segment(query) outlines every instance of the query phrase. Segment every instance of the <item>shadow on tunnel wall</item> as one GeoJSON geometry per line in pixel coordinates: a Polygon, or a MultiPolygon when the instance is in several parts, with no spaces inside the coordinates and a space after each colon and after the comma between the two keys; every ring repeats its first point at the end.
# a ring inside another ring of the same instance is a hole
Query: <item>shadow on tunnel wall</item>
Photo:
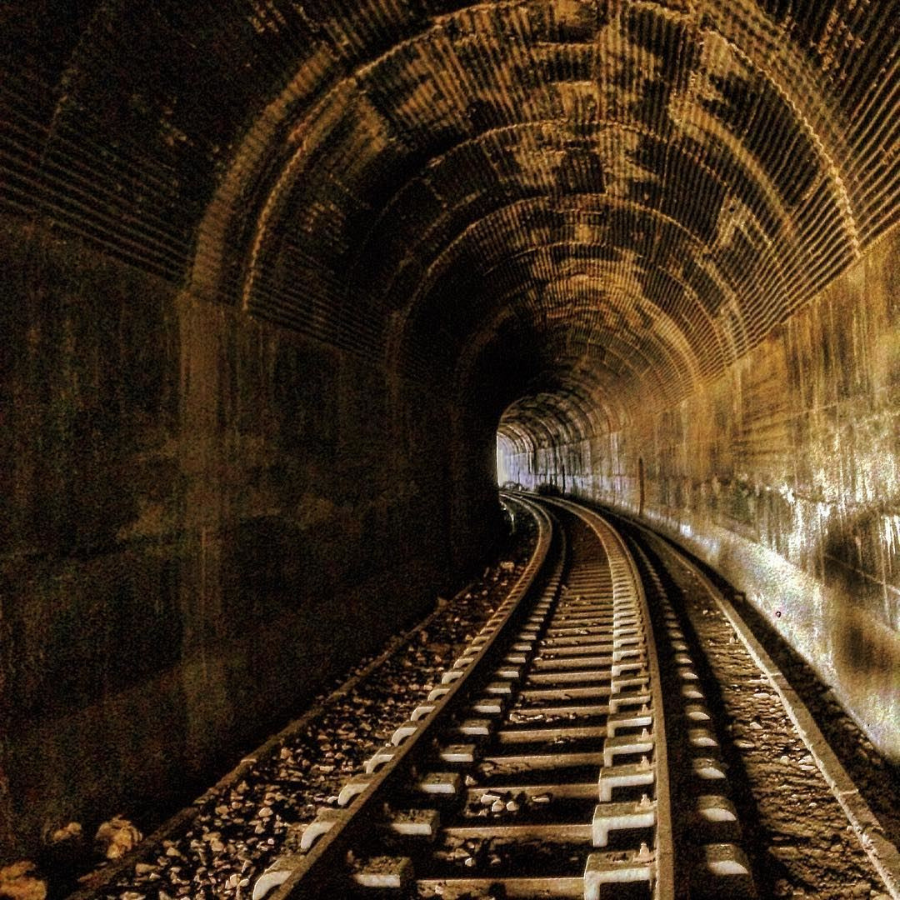
{"type": "Polygon", "coordinates": [[[863,694],[875,684],[888,682],[900,672],[900,657],[895,640],[900,612],[900,593],[895,582],[900,570],[900,545],[890,538],[890,532],[897,527],[897,518],[881,503],[873,507],[847,516],[836,510],[830,516],[819,548],[827,607],[825,613],[831,627],[834,665],[841,682],[851,686],[855,693],[863,694]]]}
{"type": "Polygon", "coordinates": [[[471,557],[472,540],[450,557],[451,515],[459,534],[478,535],[495,520],[467,507],[450,510],[446,472],[448,402],[416,384],[392,378],[365,359],[309,342],[229,308],[181,295],[168,283],[95,253],[77,242],[37,231],[26,236],[18,226],[0,227],[0,325],[6,338],[0,371],[0,576],[4,598],[0,620],[0,861],[35,849],[44,830],[79,820],[87,831],[116,812],[140,819],[186,801],[185,792],[206,787],[248,748],[293,717],[326,682],[432,606],[434,595],[471,557]]]}

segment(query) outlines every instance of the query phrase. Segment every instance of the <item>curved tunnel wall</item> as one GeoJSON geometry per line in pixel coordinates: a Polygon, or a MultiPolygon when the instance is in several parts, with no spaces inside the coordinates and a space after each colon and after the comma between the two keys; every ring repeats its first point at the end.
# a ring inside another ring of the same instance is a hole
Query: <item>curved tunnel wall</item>
{"type": "Polygon", "coordinates": [[[898,377],[900,373],[900,326],[897,299],[900,294],[900,235],[895,231],[813,302],[720,377],[674,407],[658,414],[636,411],[622,428],[576,441],[518,424],[500,424],[507,477],[533,489],[545,484],[644,518],[721,571],[821,675],[884,753],[900,758],[900,587],[898,551],[898,377]]]}
{"type": "MultiPolygon", "coordinates": [[[[521,480],[548,480],[628,508],[641,507],[636,462],[644,460],[644,512],[692,536],[741,583],[785,561],[854,615],[851,644],[821,657],[854,705],[864,682],[894,652],[892,391],[898,166],[897,0],[496,0],[227,0],[223,1],[25,0],[4,5],[0,31],[0,203],[4,332],[10,349],[1,367],[4,584],[0,694],[0,853],[34,843],[42,827],[155,793],[173,772],[197,773],[344,662],[333,650],[363,651],[343,634],[375,640],[428,601],[425,587],[472,563],[497,521],[492,479],[497,422],[521,480]],[[388,582],[398,558],[412,570],[400,590],[388,582]],[[839,474],[806,471],[831,462],[838,441],[839,474]],[[868,476],[884,452],[883,480],[868,476]]],[[[832,623],[822,601],[798,605],[787,635],[801,646],[832,623]]],[[[892,753],[897,739],[882,715],[871,728],[892,753]]]]}

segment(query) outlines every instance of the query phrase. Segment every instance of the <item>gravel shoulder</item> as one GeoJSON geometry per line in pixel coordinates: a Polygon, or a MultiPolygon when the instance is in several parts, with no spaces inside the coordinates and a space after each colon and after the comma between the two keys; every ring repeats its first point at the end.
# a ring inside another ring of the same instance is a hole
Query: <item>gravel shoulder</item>
{"type": "MultiPolygon", "coordinates": [[[[664,560],[669,578],[670,599],[684,611],[706,664],[719,687],[715,705],[724,713],[727,733],[722,745],[735,783],[745,785],[739,806],[755,852],[755,869],[761,881],[762,896],[780,898],[832,898],[857,897],[886,900],[885,886],[860,840],[865,838],[849,822],[821,767],[823,752],[810,751],[787,711],[772,680],[760,667],[702,583],[665,553],[664,560]]],[[[855,761],[851,775],[862,795],[877,796],[877,812],[884,811],[884,832],[896,828],[896,783],[891,783],[892,771],[812,673],[771,631],[758,634],[759,619],[742,603],[739,617],[754,620],[752,632],[781,669],[781,675],[807,705],[839,756],[855,761]]],[[[733,593],[723,584],[718,585],[726,595],[733,593]]]]}
{"type": "Polygon", "coordinates": [[[535,545],[536,529],[530,516],[516,516],[517,527],[482,575],[450,600],[438,599],[435,611],[407,633],[389,642],[382,652],[361,661],[346,677],[322,692],[302,717],[265,743],[189,807],[162,826],[120,864],[81,878],[82,888],[71,899],[138,900],[172,900],[176,898],[247,898],[257,877],[277,857],[296,848],[303,831],[322,807],[336,806],[339,789],[350,777],[363,771],[364,761],[406,720],[500,604],[523,571],[535,545]]]}

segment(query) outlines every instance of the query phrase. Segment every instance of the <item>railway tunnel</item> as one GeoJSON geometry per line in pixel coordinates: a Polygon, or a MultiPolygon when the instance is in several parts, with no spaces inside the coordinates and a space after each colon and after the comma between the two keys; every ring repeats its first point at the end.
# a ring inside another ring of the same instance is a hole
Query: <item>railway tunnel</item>
{"type": "Polygon", "coordinates": [[[556,490],[639,516],[718,569],[817,671],[887,759],[900,761],[900,428],[898,6],[896,0],[196,0],[29,0],[0,10],[0,125],[2,597],[0,614],[0,857],[12,859],[38,842],[43,829],[199,785],[321,688],[478,565],[500,528],[496,473],[533,490],[556,490]]]}

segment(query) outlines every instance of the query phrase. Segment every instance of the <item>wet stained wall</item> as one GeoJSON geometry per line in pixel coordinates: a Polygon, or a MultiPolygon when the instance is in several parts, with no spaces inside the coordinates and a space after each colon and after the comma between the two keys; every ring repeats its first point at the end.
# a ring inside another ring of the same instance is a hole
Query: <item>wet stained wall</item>
{"type": "Polygon", "coordinates": [[[103,817],[169,801],[190,786],[205,786],[240,754],[291,715],[326,680],[432,604],[434,586],[446,583],[450,562],[448,509],[441,494],[449,413],[442,401],[353,357],[250,320],[239,312],[178,295],[164,282],[97,254],[76,241],[17,228],[0,229],[0,311],[5,344],[0,379],[2,513],[0,517],[0,858],[35,847],[43,828],[77,820],[89,827],[103,817]]]}
{"type": "Polygon", "coordinates": [[[644,517],[724,573],[817,670],[885,754],[900,760],[900,398],[900,232],[896,229],[808,306],[772,332],[765,341],[709,386],[664,413],[635,416],[622,429],[571,445],[549,445],[507,458],[511,478],[531,486],[547,483],[634,514],[640,512],[639,466],[644,466],[644,517]]]}

